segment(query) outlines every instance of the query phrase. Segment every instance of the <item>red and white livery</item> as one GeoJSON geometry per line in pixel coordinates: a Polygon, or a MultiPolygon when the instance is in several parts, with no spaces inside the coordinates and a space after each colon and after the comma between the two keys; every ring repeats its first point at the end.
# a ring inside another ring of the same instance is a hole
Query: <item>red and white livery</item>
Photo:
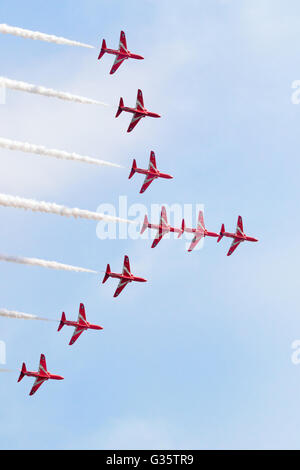
{"type": "Polygon", "coordinates": [[[118,109],[116,115],[116,119],[122,112],[123,111],[128,112],[133,114],[133,117],[131,122],[128,128],[127,132],[131,132],[142,118],[149,117],[158,118],[162,117],[159,114],[148,111],[144,106],[144,103],[142,91],[139,88],[137,96],[136,108],[125,107],[124,104],[123,98],[120,98],[120,101],[118,109]]]}
{"type": "Polygon", "coordinates": [[[26,376],[36,378],[35,382],[31,390],[30,395],[31,396],[35,394],[36,392],[45,381],[52,380],[62,380],[65,378],[64,377],[57,375],[51,374],[47,369],[46,361],[45,356],[41,353],[40,360],[39,368],[38,372],[35,372],[27,371],[25,363],[23,363],[20,375],[18,381],[19,382],[26,376]]]}
{"type": "Polygon", "coordinates": [[[62,315],[58,330],[59,332],[65,325],[67,326],[71,326],[75,327],[75,329],[72,337],[69,343],[69,345],[73,345],[84,331],[91,329],[94,330],[100,330],[104,329],[100,326],[91,324],[87,321],[86,316],[84,304],[81,303],[79,309],[79,313],[77,322],[73,321],[68,321],[66,318],[65,312],[62,313],[62,315]]]}
{"type": "Polygon", "coordinates": [[[148,170],[139,168],[137,166],[136,161],[134,158],[132,168],[129,177],[130,180],[136,172],[145,175],[146,175],[146,177],[143,185],[140,191],[140,193],[144,193],[146,190],[154,180],[158,178],[170,179],[174,178],[172,176],[168,174],[162,173],[157,169],[156,163],[156,159],[154,151],[151,151],[150,158],[150,160],[148,170]]]}
{"type": "Polygon", "coordinates": [[[177,233],[178,233],[178,237],[179,239],[184,232],[184,221],[182,221],[182,225],[181,229],[170,226],[168,222],[166,209],[163,205],[161,212],[160,220],[159,225],[149,223],[147,215],[145,215],[145,216],[141,232],[142,235],[147,228],[154,229],[158,231],[156,236],[152,244],[151,248],[155,248],[159,242],[160,242],[164,235],[165,235],[170,232],[177,233]]]}
{"type": "Polygon", "coordinates": [[[183,223],[184,231],[188,233],[193,233],[194,237],[188,250],[188,252],[190,252],[197,246],[201,239],[202,239],[207,236],[210,237],[216,237],[216,238],[220,235],[216,233],[208,231],[205,226],[204,217],[203,211],[199,211],[197,228],[189,228],[185,227],[185,224],[183,220],[183,223]]]}
{"type": "Polygon", "coordinates": [[[225,231],[225,227],[223,223],[220,233],[217,241],[220,242],[223,237],[233,238],[233,241],[231,246],[226,256],[230,256],[236,249],[239,245],[241,243],[245,241],[254,242],[258,242],[258,239],[252,237],[246,236],[244,232],[243,225],[242,217],[238,216],[236,231],[235,233],[230,233],[225,231]]]}
{"type": "Polygon", "coordinates": [[[111,272],[110,265],[108,264],[104,278],[102,282],[103,284],[110,278],[116,278],[120,280],[120,281],[114,295],[114,297],[118,297],[122,290],[126,287],[128,283],[135,282],[147,282],[147,280],[143,278],[135,276],[131,273],[130,263],[129,260],[128,256],[125,256],[124,259],[123,271],[122,274],[115,273],[111,272]]]}
{"type": "Polygon", "coordinates": [[[127,48],[127,43],[125,34],[122,30],[120,36],[119,49],[117,50],[107,48],[105,39],[103,39],[101,50],[98,59],[99,61],[105,53],[111,54],[116,56],[115,61],[109,74],[114,74],[124,61],[128,59],[132,59],[143,60],[144,58],[140,55],[134,54],[130,52],[127,48]]]}

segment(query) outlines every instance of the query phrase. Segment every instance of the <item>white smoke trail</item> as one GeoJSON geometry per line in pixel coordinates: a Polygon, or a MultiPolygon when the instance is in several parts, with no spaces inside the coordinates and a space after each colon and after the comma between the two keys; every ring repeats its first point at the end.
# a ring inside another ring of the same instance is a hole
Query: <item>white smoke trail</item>
{"type": "Polygon", "coordinates": [[[116,222],[121,222],[131,224],[137,223],[136,222],[121,218],[104,214],[76,208],[70,208],[54,203],[50,203],[42,201],[36,201],[31,199],[27,199],[19,197],[0,193],[0,206],[18,208],[29,210],[36,212],[50,213],[66,217],[83,218],[83,219],[99,221],[116,222]]]}
{"type": "Polygon", "coordinates": [[[73,266],[60,263],[54,261],[50,261],[34,258],[30,258],[10,256],[0,254],[0,261],[8,262],[32,266],[37,266],[46,268],[50,269],[67,271],[72,272],[85,273],[98,274],[97,271],[80,267],[73,266]]]}
{"type": "Polygon", "coordinates": [[[22,312],[12,311],[5,309],[0,309],[0,316],[3,317],[17,319],[31,320],[35,320],[51,322],[51,321],[56,322],[56,320],[46,319],[48,318],[42,318],[34,315],[28,314],[22,312]]]}
{"type": "Polygon", "coordinates": [[[49,149],[45,147],[27,143],[15,141],[3,138],[0,138],[0,147],[10,150],[22,151],[23,152],[52,157],[65,160],[69,160],[81,162],[103,166],[108,166],[122,168],[122,166],[120,165],[86,156],[82,156],[78,154],[74,153],[70,153],[63,151],[53,149],[49,149]]]}
{"type": "Polygon", "coordinates": [[[57,44],[73,46],[77,46],[87,48],[94,49],[94,46],[93,46],[76,41],[70,40],[65,38],[47,34],[35,31],[31,31],[29,30],[11,26],[4,24],[0,24],[0,33],[6,34],[10,34],[27,39],[38,40],[57,44]]]}
{"type": "Polygon", "coordinates": [[[16,90],[37,94],[45,96],[52,97],[68,101],[77,102],[83,104],[94,104],[98,105],[109,106],[105,103],[101,102],[91,99],[75,95],[65,92],[61,92],[53,89],[49,89],[44,87],[31,84],[24,82],[12,80],[4,77],[0,77],[0,86],[10,88],[16,90]]]}
{"type": "Polygon", "coordinates": [[[1,369],[0,367],[0,373],[10,373],[17,372],[15,370],[7,369],[1,369]]]}

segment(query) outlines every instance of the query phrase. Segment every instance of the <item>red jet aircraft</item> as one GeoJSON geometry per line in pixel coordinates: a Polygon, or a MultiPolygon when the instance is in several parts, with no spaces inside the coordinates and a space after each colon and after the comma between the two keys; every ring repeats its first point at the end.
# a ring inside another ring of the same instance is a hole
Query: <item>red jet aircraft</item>
{"type": "Polygon", "coordinates": [[[123,62],[125,60],[130,59],[128,58],[141,60],[144,59],[141,55],[133,54],[127,49],[127,45],[125,33],[121,30],[119,48],[118,50],[108,49],[106,45],[106,42],[103,38],[102,46],[98,59],[99,61],[105,53],[116,55],[116,58],[114,63],[110,72],[110,74],[114,74],[123,62]]]}
{"type": "Polygon", "coordinates": [[[25,363],[23,363],[21,373],[19,378],[18,381],[19,382],[26,376],[30,377],[34,377],[37,379],[36,380],[31,390],[30,394],[31,396],[35,394],[35,393],[44,382],[50,380],[61,380],[65,379],[63,377],[58,375],[54,375],[47,371],[47,368],[45,356],[41,353],[39,368],[38,372],[33,372],[27,371],[25,363]]]}
{"type": "Polygon", "coordinates": [[[117,297],[122,291],[126,286],[128,283],[135,282],[147,282],[147,280],[143,278],[134,276],[131,272],[129,259],[127,255],[124,258],[124,263],[123,270],[122,274],[115,273],[111,272],[110,265],[108,264],[104,278],[102,282],[104,284],[110,277],[120,279],[119,285],[118,286],[115,292],[114,297],[117,297]]]}
{"type": "Polygon", "coordinates": [[[170,232],[173,232],[178,233],[178,239],[184,232],[184,221],[182,221],[182,227],[181,229],[175,228],[169,225],[168,223],[166,209],[163,205],[161,212],[160,221],[159,225],[155,224],[151,224],[149,223],[147,215],[145,215],[144,222],[141,231],[142,235],[147,228],[154,229],[158,230],[157,236],[155,238],[152,244],[151,248],[155,248],[159,242],[160,242],[164,235],[170,232]]]}
{"type": "Polygon", "coordinates": [[[77,322],[73,321],[67,321],[66,318],[64,311],[62,314],[61,320],[58,329],[59,332],[63,327],[64,325],[71,326],[75,327],[75,330],[71,339],[69,345],[73,345],[77,340],[81,334],[85,331],[89,329],[96,330],[100,330],[104,329],[100,326],[91,324],[87,322],[86,317],[85,308],[83,304],[81,302],[79,309],[78,321],[77,322]]]}
{"type": "Polygon", "coordinates": [[[216,233],[208,231],[205,227],[203,211],[199,211],[198,222],[197,228],[186,228],[183,220],[184,231],[188,233],[194,233],[195,235],[190,246],[188,250],[190,252],[195,248],[201,239],[207,236],[212,237],[216,237],[220,236],[216,233]]]}
{"type": "Polygon", "coordinates": [[[128,128],[127,132],[131,132],[141,119],[147,117],[159,118],[162,117],[158,114],[148,111],[144,106],[143,95],[141,90],[138,90],[136,108],[132,108],[126,107],[124,105],[123,98],[120,99],[118,110],[116,114],[116,118],[120,115],[122,111],[128,112],[134,114],[134,115],[130,124],[128,128]]]}
{"type": "Polygon", "coordinates": [[[154,180],[158,178],[170,179],[174,178],[172,176],[164,173],[162,173],[157,169],[156,162],[155,153],[151,150],[149,166],[148,170],[144,169],[137,168],[136,160],[134,158],[130,176],[129,174],[129,179],[131,179],[134,174],[138,173],[146,175],[146,177],[143,185],[140,191],[140,193],[144,193],[146,190],[154,180]]]}
{"type": "Polygon", "coordinates": [[[241,243],[245,241],[253,242],[257,242],[259,241],[255,238],[251,237],[245,235],[243,229],[243,223],[241,215],[240,217],[239,215],[238,219],[236,231],[235,233],[229,233],[225,231],[225,227],[224,224],[222,225],[218,240],[216,241],[219,242],[223,237],[223,236],[231,238],[233,238],[233,241],[231,246],[226,256],[230,256],[235,250],[239,245],[241,243]]]}

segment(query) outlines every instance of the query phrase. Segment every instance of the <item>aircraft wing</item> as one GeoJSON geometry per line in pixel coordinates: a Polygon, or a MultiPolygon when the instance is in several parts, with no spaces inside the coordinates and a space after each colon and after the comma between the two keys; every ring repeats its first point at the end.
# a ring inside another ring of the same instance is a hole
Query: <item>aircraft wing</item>
{"type": "Polygon", "coordinates": [[[161,240],[163,237],[168,231],[169,230],[165,230],[160,227],[159,228],[159,229],[157,233],[157,235],[154,240],[152,244],[152,247],[150,248],[155,248],[161,240]]]}
{"type": "Polygon", "coordinates": [[[126,37],[124,31],[121,31],[120,35],[119,50],[123,52],[127,52],[127,44],[126,37]]]}
{"type": "Polygon", "coordinates": [[[235,239],[234,239],[230,248],[227,254],[227,256],[230,256],[236,249],[242,241],[243,240],[235,239]]]}
{"type": "Polygon", "coordinates": [[[128,275],[132,274],[131,273],[131,271],[129,259],[127,255],[125,255],[124,260],[123,270],[123,274],[128,275]]]}
{"type": "Polygon", "coordinates": [[[163,206],[161,211],[160,224],[160,225],[164,226],[167,226],[168,224],[167,214],[165,206],[163,206]]]}
{"type": "Polygon", "coordinates": [[[147,175],[145,179],[144,183],[140,191],[140,193],[144,193],[146,190],[150,185],[156,178],[156,176],[151,176],[147,175]]]}
{"type": "Polygon", "coordinates": [[[110,74],[114,74],[118,69],[124,61],[126,59],[123,56],[117,55],[113,65],[111,69],[110,74]]]}
{"type": "Polygon", "coordinates": [[[131,132],[136,126],[142,117],[142,116],[136,113],[137,114],[134,114],[131,122],[128,128],[127,132],[131,132]]]}
{"type": "Polygon", "coordinates": [[[243,234],[243,221],[241,216],[238,216],[237,226],[236,231],[238,233],[243,234]]]}
{"type": "Polygon", "coordinates": [[[78,323],[80,323],[85,324],[86,320],[86,316],[85,309],[84,305],[81,303],[79,308],[78,323]]]}
{"type": "Polygon", "coordinates": [[[84,331],[85,331],[85,328],[78,326],[75,329],[75,330],[71,339],[69,345],[73,345],[84,331]]]}
{"type": "Polygon", "coordinates": [[[37,378],[31,390],[30,395],[31,396],[35,394],[36,392],[44,382],[47,379],[45,379],[38,377],[40,378],[37,378]]]}
{"type": "Polygon", "coordinates": [[[189,252],[193,251],[193,250],[198,244],[203,237],[203,234],[198,232],[193,239],[189,248],[188,251],[189,252]]]}
{"type": "Polygon", "coordinates": [[[170,231],[170,227],[168,225],[167,214],[165,206],[163,206],[161,211],[160,222],[158,231],[157,235],[154,240],[152,244],[152,248],[155,248],[159,242],[160,242],[164,235],[170,231]]]}
{"type": "Polygon", "coordinates": [[[144,110],[144,103],[142,91],[139,89],[137,94],[137,98],[136,105],[137,109],[144,110]]]}
{"type": "Polygon", "coordinates": [[[155,154],[152,150],[151,152],[149,166],[148,170],[156,170],[157,168],[156,163],[156,159],[155,154]]]}
{"type": "Polygon", "coordinates": [[[198,230],[204,231],[205,229],[204,216],[202,211],[199,211],[198,222],[198,230]]]}
{"type": "Polygon", "coordinates": [[[122,279],[121,279],[117,288],[115,292],[114,297],[118,297],[119,295],[126,286],[127,285],[129,281],[122,279]]]}
{"type": "Polygon", "coordinates": [[[46,375],[47,371],[46,359],[44,355],[44,354],[41,354],[39,368],[39,373],[45,373],[46,375]]]}

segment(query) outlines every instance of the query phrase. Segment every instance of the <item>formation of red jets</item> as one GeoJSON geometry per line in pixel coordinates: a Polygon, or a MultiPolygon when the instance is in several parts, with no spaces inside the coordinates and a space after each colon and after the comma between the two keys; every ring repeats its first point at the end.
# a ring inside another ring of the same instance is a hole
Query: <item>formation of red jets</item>
{"type": "Polygon", "coordinates": [[[257,242],[258,240],[252,237],[245,235],[243,229],[243,224],[241,215],[238,218],[236,233],[231,233],[225,232],[224,224],[222,225],[220,233],[211,232],[206,229],[204,221],[204,216],[202,211],[199,211],[197,228],[190,228],[186,227],[184,219],[183,218],[181,228],[176,228],[169,225],[167,218],[166,208],[163,205],[161,212],[159,224],[153,224],[149,223],[147,215],[145,216],[141,231],[141,235],[148,228],[157,230],[157,235],[152,244],[151,248],[155,248],[161,240],[163,236],[170,232],[178,233],[178,237],[179,239],[184,232],[194,234],[194,237],[188,251],[191,252],[204,237],[211,237],[218,238],[217,243],[224,237],[234,238],[232,244],[226,256],[230,256],[238,246],[241,243],[245,241],[253,242],[257,242]]]}
{"type": "MultiPolygon", "coordinates": [[[[232,244],[226,256],[230,256],[242,242],[258,242],[256,238],[245,235],[243,227],[242,217],[239,216],[235,233],[226,232],[223,224],[219,233],[211,232],[206,229],[204,221],[204,216],[202,211],[199,212],[197,228],[188,228],[183,218],[180,228],[173,227],[168,222],[166,209],[163,205],[161,212],[160,219],[158,224],[150,223],[146,214],[144,220],[141,230],[141,235],[147,228],[156,230],[157,234],[152,244],[152,248],[155,248],[165,235],[171,232],[177,233],[179,238],[185,233],[189,233],[194,235],[188,251],[191,252],[203,238],[208,237],[217,238],[218,243],[225,237],[233,239],[232,244]]],[[[125,33],[121,30],[119,49],[117,50],[107,48],[105,40],[103,40],[101,50],[98,59],[100,60],[105,53],[115,55],[116,57],[109,74],[114,74],[125,60],[130,59],[143,60],[142,56],[130,52],[127,48],[127,43],[125,33]]],[[[108,263],[103,280],[103,284],[110,278],[118,279],[119,283],[113,297],[118,297],[125,287],[130,283],[138,282],[139,283],[148,282],[144,278],[133,275],[131,271],[129,257],[125,255],[122,273],[113,273],[108,263]]],[[[137,102],[134,108],[124,106],[123,98],[121,98],[116,115],[116,119],[123,111],[133,114],[131,122],[128,128],[127,132],[131,132],[142,118],[148,117],[157,118],[162,117],[158,114],[145,109],[142,91],[139,89],[137,95],[137,102]]],[[[69,345],[73,345],[84,331],[89,330],[102,330],[102,326],[90,324],[87,320],[84,306],[81,302],[79,309],[79,313],[77,321],[68,321],[64,312],[62,314],[58,329],[59,332],[64,326],[70,326],[75,328],[72,336],[69,345]]],[[[144,193],[150,185],[156,179],[173,179],[171,175],[161,172],[157,169],[155,153],[151,150],[149,166],[148,169],[138,168],[134,158],[129,178],[130,180],[136,173],[145,175],[145,180],[139,193],[144,193]]],[[[30,395],[34,394],[45,381],[52,380],[63,380],[63,376],[51,374],[47,369],[45,356],[41,354],[39,368],[37,372],[27,371],[25,363],[23,363],[19,379],[19,383],[26,376],[36,378],[35,382],[31,390],[30,395]]]]}

